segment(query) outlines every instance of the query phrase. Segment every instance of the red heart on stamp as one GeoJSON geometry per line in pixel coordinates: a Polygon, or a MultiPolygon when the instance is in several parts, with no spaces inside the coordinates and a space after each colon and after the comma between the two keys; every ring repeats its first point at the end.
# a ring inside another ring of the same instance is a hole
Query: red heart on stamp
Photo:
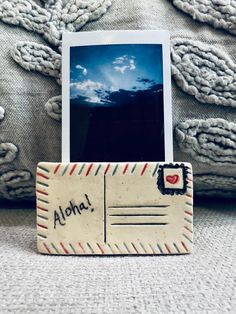
{"type": "Polygon", "coordinates": [[[176,175],[167,175],[166,177],[166,181],[171,184],[175,184],[178,183],[179,179],[179,175],[175,174],[176,175]]]}

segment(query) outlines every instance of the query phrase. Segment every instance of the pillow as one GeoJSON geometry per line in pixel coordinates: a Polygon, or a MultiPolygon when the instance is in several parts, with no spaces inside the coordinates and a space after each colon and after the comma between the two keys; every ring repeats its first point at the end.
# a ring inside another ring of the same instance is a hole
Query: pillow
{"type": "Polygon", "coordinates": [[[194,172],[194,188],[197,195],[236,197],[236,191],[236,58],[235,33],[236,26],[234,5],[207,1],[203,5],[202,1],[166,0],[147,0],[139,3],[120,0],[113,1],[108,11],[111,2],[106,0],[93,0],[86,2],[75,0],[66,1],[46,0],[42,2],[30,0],[1,0],[0,5],[0,38],[2,43],[0,69],[1,73],[0,90],[0,197],[13,200],[22,199],[34,199],[35,184],[34,186],[36,164],[40,161],[59,161],[61,157],[61,98],[60,94],[61,48],[61,30],[78,31],[83,27],[83,31],[122,29],[170,29],[172,40],[171,44],[173,107],[174,153],[176,161],[187,161],[192,163],[194,172]]]}

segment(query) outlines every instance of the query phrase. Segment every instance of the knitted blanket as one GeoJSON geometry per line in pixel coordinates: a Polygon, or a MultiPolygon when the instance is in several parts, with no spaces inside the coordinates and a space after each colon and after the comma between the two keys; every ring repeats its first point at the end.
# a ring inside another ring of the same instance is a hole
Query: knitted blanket
{"type": "Polygon", "coordinates": [[[197,195],[236,196],[236,53],[236,1],[208,0],[147,0],[143,1],[103,0],[72,0],[68,1],[58,0],[35,1],[31,0],[0,0],[0,38],[1,42],[0,61],[1,78],[0,85],[0,198],[19,199],[34,198],[35,167],[38,161],[60,161],[61,139],[61,36],[63,31],[109,30],[116,29],[168,29],[171,33],[171,53],[173,86],[173,110],[174,148],[175,160],[192,162],[195,178],[195,191],[197,195]]]}

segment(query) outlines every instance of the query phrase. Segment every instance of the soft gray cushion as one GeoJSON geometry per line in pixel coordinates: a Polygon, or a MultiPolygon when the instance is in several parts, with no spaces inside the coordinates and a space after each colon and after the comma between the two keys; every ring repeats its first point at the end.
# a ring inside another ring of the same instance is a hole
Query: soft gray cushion
{"type": "MultiPolygon", "coordinates": [[[[174,151],[176,160],[192,162],[194,171],[195,191],[199,195],[236,196],[236,72],[235,17],[234,13],[235,7],[232,2],[214,1],[177,1],[157,0],[133,1],[113,0],[110,8],[106,11],[110,3],[104,0],[93,1],[99,8],[93,16],[85,12],[86,18],[84,24],[94,18],[98,20],[86,24],[82,30],[142,29],[169,29],[172,37],[173,111],[173,123],[175,131],[174,151]],[[191,17],[196,17],[197,22],[191,17]],[[222,23],[217,23],[217,19],[222,23]]],[[[0,35],[1,39],[0,64],[1,77],[0,84],[0,130],[0,187],[1,197],[11,199],[34,197],[34,180],[35,168],[38,161],[60,161],[61,124],[60,71],[60,42],[61,30],[57,30],[58,24],[52,25],[47,30],[50,34],[41,31],[38,24],[30,28],[17,18],[12,19],[10,12],[13,8],[5,3],[33,2],[29,0],[8,1],[0,0],[0,17],[6,24],[0,22],[0,35]],[[23,27],[11,26],[13,23],[23,27]],[[22,28],[27,27],[29,31],[22,28]]],[[[76,27],[74,18],[72,25],[62,22],[63,29],[74,31],[79,29],[83,24],[81,20],[76,27]]],[[[45,1],[47,8],[54,10],[54,1],[45,1]]],[[[51,19],[42,10],[45,19],[51,19]]],[[[75,0],[67,1],[71,5],[75,0]]],[[[69,9],[76,12],[75,7],[69,9]]]]}

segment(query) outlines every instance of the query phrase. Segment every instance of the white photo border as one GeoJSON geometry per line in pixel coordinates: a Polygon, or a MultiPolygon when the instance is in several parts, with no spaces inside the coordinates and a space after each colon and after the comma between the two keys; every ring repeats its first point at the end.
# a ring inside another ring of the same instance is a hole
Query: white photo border
{"type": "Polygon", "coordinates": [[[170,51],[170,35],[168,31],[150,30],[120,30],[116,31],[97,31],[73,33],[63,33],[62,46],[62,152],[62,162],[70,162],[70,47],[82,46],[99,45],[126,44],[162,44],[163,74],[164,119],[164,133],[165,155],[165,162],[173,162],[173,140],[172,117],[172,107],[171,84],[171,74],[170,51]]]}

